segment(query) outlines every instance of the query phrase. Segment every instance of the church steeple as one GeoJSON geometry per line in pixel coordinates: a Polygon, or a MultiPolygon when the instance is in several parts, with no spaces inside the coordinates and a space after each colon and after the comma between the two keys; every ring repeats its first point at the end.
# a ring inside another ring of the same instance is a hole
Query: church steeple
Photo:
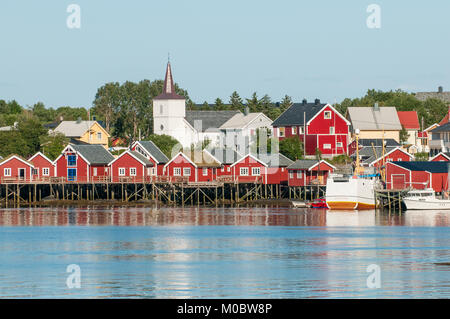
{"type": "Polygon", "coordinates": [[[166,69],[166,73],[165,78],[163,90],[162,94],[161,94],[153,99],[185,99],[185,97],[176,94],[175,92],[175,88],[173,78],[170,61],[168,61],[166,69]]]}

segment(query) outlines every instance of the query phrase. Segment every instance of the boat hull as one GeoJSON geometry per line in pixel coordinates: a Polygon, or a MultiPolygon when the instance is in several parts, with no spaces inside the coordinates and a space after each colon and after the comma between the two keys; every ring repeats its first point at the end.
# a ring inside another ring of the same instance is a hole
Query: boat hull
{"type": "Polygon", "coordinates": [[[329,209],[334,210],[368,210],[375,209],[375,204],[364,203],[358,202],[353,202],[349,201],[343,202],[335,201],[326,202],[329,209]]]}
{"type": "Polygon", "coordinates": [[[410,199],[404,198],[403,201],[405,205],[407,210],[450,210],[450,200],[443,200],[437,199],[429,200],[423,201],[425,200],[420,200],[410,199]]]}
{"type": "Polygon", "coordinates": [[[347,179],[339,178],[329,178],[327,182],[326,195],[325,197],[328,208],[332,210],[367,210],[374,209],[376,205],[374,193],[374,189],[376,181],[372,179],[358,178],[353,178],[351,177],[347,179]]]}

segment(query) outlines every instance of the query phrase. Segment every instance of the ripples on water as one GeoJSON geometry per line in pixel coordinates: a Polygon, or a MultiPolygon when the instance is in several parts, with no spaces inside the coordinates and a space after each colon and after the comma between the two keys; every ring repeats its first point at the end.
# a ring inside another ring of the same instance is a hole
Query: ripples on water
{"type": "Polygon", "coordinates": [[[446,265],[450,260],[450,212],[407,212],[401,215],[367,212],[337,212],[283,208],[174,208],[90,207],[63,208],[0,209],[0,297],[65,297],[100,298],[104,297],[193,298],[393,298],[450,298],[450,266],[446,265]],[[79,264],[82,273],[81,289],[68,289],[66,267],[70,264],[79,264]],[[375,263],[381,267],[382,288],[368,289],[366,266],[375,263]]]}

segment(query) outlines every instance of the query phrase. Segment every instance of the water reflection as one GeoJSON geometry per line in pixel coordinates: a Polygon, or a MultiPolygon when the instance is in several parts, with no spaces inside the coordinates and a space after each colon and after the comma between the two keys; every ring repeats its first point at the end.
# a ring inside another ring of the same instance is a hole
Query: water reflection
{"type": "Polygon", "coordinates": [[[0,209],[0,226],[153,226],[184,225],[227,225],[270,226],[360,227],[381,226],[450,226],[450,211],[408,211],[401,214],[393,213],[369,211],[333,211],[318,209],[299,209],[279,207],[206,208],[190,207],[183,208],[155,207],[150,208],[138,207],[108,207],[69,207],[0,209]]]}

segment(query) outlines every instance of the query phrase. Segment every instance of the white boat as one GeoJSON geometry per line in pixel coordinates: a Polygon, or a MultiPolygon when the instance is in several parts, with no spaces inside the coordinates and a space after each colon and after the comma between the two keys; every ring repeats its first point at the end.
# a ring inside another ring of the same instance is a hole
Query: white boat
{"type": "Polygon", "coordinates": [[[450,209],[450,199],[442,199],[436,198],[435,193],[433,189],[427,189],[423,190],[413,190],[407,193],[407,195],[402,199],[408,211],[409,210],[445,210],[450,209]]]}
{"type": "Polygon", "coordinates": [[[294,208],[306,208],[307,206],[305,202],[297,201],[292,201],[292,204],[294,208]]]}
{"type": "Polygon", "coordinates": [[[357,176],[331,175],[327,181],[325,198],[328,208],[332,210],[359,210],[374,209],[376,205],[374,193],[374,189],[378,182],[375,178],[365,178],[357,176]]]}

